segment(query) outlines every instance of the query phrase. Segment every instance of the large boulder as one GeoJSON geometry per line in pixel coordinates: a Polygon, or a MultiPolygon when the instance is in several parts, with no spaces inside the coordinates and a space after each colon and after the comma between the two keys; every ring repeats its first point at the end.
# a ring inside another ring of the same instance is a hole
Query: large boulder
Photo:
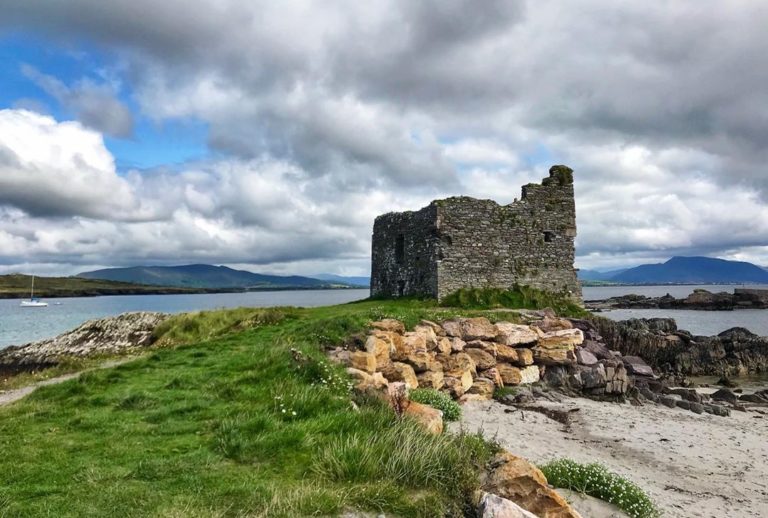
{"type": "Polygon", "coordinates": [[[465,352],[461,352],[447,357],[441,357],[441,361],[445,375],[460,377],[463,373],[468,372],[472,375],[476,374],[477,370],[477,365],[471,356],[465,352]]]}
{"type": "Polygon", "coordinates": [[[463,342],[459,339],[453,339],[446,337],[439,337],[437,343],[435,352],[439,354],[451,354],[453,351],[453,340],[458,340],[462,343],[461,348],[457,350],[457,352],[463,350],[463,342]]]}
{"type": "Polygon", "coordinates": [[[584,350],[588,351],[592,354],[599,360],[605,360],[613,358],[613,355],[609,349],[604,344],[591,340],[586,340],[582,345],[584,350]]]}
{"type": "Polygon", "coordinates": [[[522,345],[534,343],[538,339],[538,335],[531,327],[524,325],[514,324],[507,322],[500,322],[496,324],[497,340],[501,344],[511,346],[522,345]]]}
{"type": "Polygon", "coordinates": [[[546,479],[542,472],[531,463],[506,451],[502,451],[493,458],[489,466],[490,470],[482,488],[483,490],[514,502],[531,513],[541,518],[581,518],[579,514],[553,489],[549,487],[546,479]]]}
{"type": "Polygon", "coordinates": [[[409,354],[405,361],[407,363],[412,366],[415,372],[422,372],[430,370],[439,370],[431,367],[436,363],[432,355],[425,351],[417,351],[409,354]]]}

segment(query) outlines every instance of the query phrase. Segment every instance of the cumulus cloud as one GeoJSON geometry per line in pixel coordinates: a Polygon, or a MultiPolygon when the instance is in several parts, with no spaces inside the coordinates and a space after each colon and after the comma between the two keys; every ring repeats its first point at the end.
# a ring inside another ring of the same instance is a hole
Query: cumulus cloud
{"type": "Polygon", "coordinates": [[[30,65],[22,65],[22,73],[33,81],[47,93],[56,99],[60,103],[73,112],[82,123],[101,132],[114,137],[125,138],[133,135],[134,122],[133,117],[128,107],[116,98],[114,88],[107,84],[99,84],[85,79],[72,86],[67,86],[61,81],[52,76],[44,74],[30,65]]]}
{"type": "MultiPolygon", "coordinates": [[[[58,42],[86,38],[117,54],[143,113],[158,120],[194,117],[209,125],[209,146],[224,159],[183,166],[181,172],[133,171],[114,178],[129,191],[125,199],[141,200],[144,222],[104,221],[132,239],[120,256],[138,260],[136,249],[166,240],[170,251],[146,251],[148,261],[183,257],[272,265],[331,260],[366,262],[371,220],[377,211],[419,207],[434,197],[457,194],[491,197],[506,203],[520,195],[519,185],[545,177],[548,164],[562,161],[576,169],[579,264],[585,267],[613,266],[685,253],[745,257],[768,264],[765,202],[768,197],[768,115],[767,6],[752,1],[706,2],[687,0],[661,5],[591,0],[576,3],[552,0],[471,2],[467,0],[416,2],[295,1],[244,3],[233,0],[203,0],[190,10],[184,1],[117,0],[108,4],[91,0],[35,3],[6,0],[0,26],[37,30],[58,42]],[[305,233],[308,220],[316,232],[305,233]]],[[[18,192],[4,202],[46,218],[44,205],[56,213],[73,213],[71,197],[38,206],[18,192]]],[[[35,76],[52,91],[82,91],[78,85],[66,86],[39,74],[35,76]]],[[[0,163],[13,162],[15,155],[3,152],[0,163]]]]}
{"type": "Polygon", "coordinates": [[[102,136],[76,122],[59,123],[51,117],[23,110],[0,110],[0,203],[16,207],[33,216],[69,216],[80,215],[112,219],[149,217],[127,182],[117,175],[113,157],[105,148],[102,136]]]}

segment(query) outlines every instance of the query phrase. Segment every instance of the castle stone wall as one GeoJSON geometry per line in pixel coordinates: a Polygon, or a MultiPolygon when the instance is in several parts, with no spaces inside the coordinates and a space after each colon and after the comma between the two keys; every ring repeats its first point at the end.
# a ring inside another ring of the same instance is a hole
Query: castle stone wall
{"type": "Polygon", "coordinates": [[[576,235],[575,208],[572,171],[564,166],[554,166],[541,184],[530,184],[523,187],[521,200],[508,205],[500,205],[493,201],[459,197],[437,200],[418,212],[392,213],[377,218],[374,228],[373,243],[372,294],[382,296],[422,295],[442,298],[459,289],[467,287],[479,288],[490,287],[509,288],[517,284],[530,286],[541,290],[569,295],[575,300],[581,301],[581,292],[574,267],[574,240],[576,235]],[[402,260],[396,261],[398,235],[406,236],[402,260]]]}

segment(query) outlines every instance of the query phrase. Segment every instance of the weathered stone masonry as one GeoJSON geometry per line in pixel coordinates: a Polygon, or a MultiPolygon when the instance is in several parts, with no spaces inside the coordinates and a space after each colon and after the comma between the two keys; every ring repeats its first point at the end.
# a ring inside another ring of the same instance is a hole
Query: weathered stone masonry
{"type": "Polygon", "coordinates": [[[523,185],[521,200],[502,206],[491,200],[482,200],[466,197],[455,197],[435,201],[418,211],[385,214],[375,219],[372,244],[372,295],[393,297],[413,295],[441,298],[463,287],[490,287],[509,288],[515,285],[526,285],[545,291],[568,294],[575,300],[581,301],[581,292],[574,267],[575,211],[572,169],[559,165],[551,168],[548,177],[539,184],[523,185]]]}

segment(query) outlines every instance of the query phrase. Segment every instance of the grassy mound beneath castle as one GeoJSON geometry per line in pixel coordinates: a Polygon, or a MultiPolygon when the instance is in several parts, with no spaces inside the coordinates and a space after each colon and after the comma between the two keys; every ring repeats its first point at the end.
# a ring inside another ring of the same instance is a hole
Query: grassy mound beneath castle
{"type": "Polygon", "coordinates": [[[475,435],[428,435],[409,420],[398,420],[383,403],[351,394],[346,374],[326,362],[322,346],[341,343],[366,329],[368,321],[392,316],[414,326],[421,318],[444,319],[455,313],[421,301],[372,301],[333,307],[310,309],[236,309],[175,316],[157,331],[157,337],[164,346],[131,363],[82,374],[79,379],[40,388],[22,401],[0,409],[0,516],[280,516],[335,515],[352,508],[410,516],[460,515],[472,490],[477,487],[477,468],[490,457],[493,447],[475,435]]]}

